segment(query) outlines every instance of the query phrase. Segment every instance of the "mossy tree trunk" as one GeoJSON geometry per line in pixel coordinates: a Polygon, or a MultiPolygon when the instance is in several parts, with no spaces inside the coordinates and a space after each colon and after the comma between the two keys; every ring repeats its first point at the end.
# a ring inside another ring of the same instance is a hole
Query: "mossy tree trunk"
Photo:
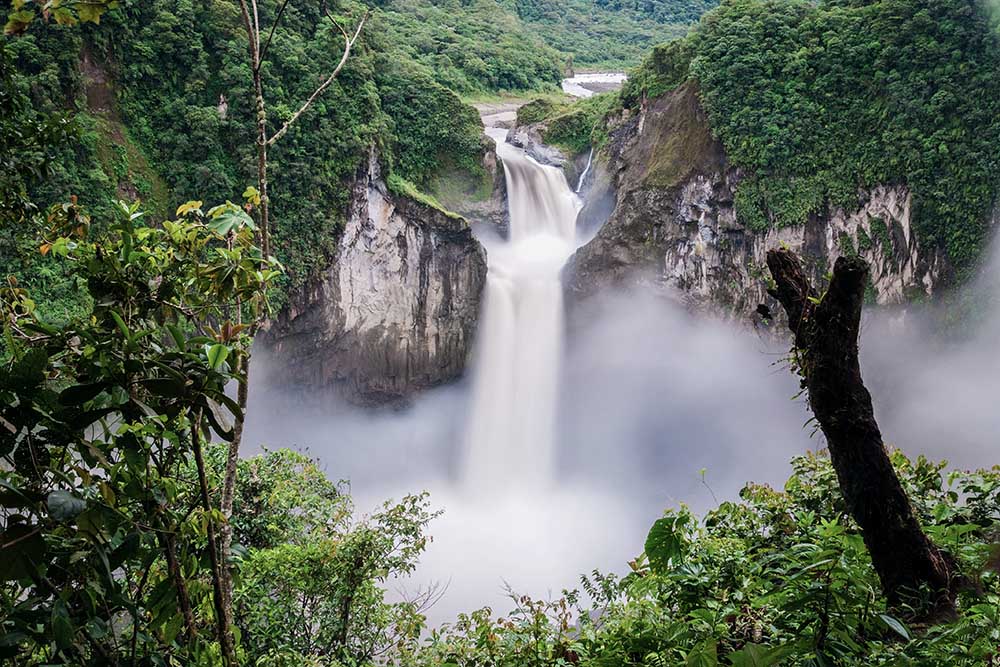
{"type": "Polygon", "coordinates": [[[862,258],[838,258],[829,287],[821,299],[810,283],[796,255],[786,250],[769,250],[766,261],[776,284],[769,293],[780,302],[788,316],[788,325],[794,337],[794,354],[813,413],[827,439],[829,451],[848,509],[859,526],[890,606],[912,606],[914,620],[931,621],[954,617],[957,576],[952,560],[925,536],[887,454],[874,414],[871,396],[863,382],[859,363],[858,342],[864,292],[868,279],[868,265],[862,258]],[[921,591],[930,592],[929,600],[921,596],[921,591]]]}

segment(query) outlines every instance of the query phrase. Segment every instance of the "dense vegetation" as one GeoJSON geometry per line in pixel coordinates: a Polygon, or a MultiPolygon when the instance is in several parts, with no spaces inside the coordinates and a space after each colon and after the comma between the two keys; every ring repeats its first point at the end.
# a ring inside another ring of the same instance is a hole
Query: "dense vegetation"
{"type": "MultiPolygon", "coordinates": [[[[230,4],[199,6],[178,2],[128,5],[96,27],[46,28],[0,48],[0,208],[2,268],[14,271],[0,286],[0,660],[19,665],[399,665],[468,667],[864,665],[991,665],[1000,641],[1000,469],[945,473],[945,466],[893,454],[892,461],[925,531],[952,556],[964,578],[956,618],[929,626],[908,623],[909,607],[889,607],[828,458],[813,454],[793,460],[794,474],[782,490],[752,484],[701,519],[680,507],[657,520],[627,577],[593,573],[555,602],[516,597],[508,618],[483,608],[440,628],[426,629],[420,601],[389,603],[383,595],[387,578],[412,571],[433,529],[434,512],[426,495],[409,496],[357,522],[349,496],[307,457],[284,450],[240,461],[231,513],[226,505],[227,464],[244,409],[226,393],[231,384],[244,385],[254,323],[267,315],[284,267],[257,248],[259,193],[251,187],[247,83],[230,4]],[[173,206],[187,193],[222,203],[209,209],[198,199],[173,206]],[[140,193],[150,208],[128,201],[140,193]]],[[[343,186],[372,142],[381,147],[394,189],[413,193],[447,169],[474,170],[480,147],[476,118],[424,64],[376,44],[388,30],[373,37],[303,126],[322,146],[295,135],[273,155],[278,244],[300,279],[334,236],[343,186]]],[[[730,13],[764,4],[730,2],[689,41],[661,49],[620,96],[599,96],[573,107],[539,103],[523,110],[524,119],[546,119],[554,140],[575,151],[592,142],[612,104],[630,105],[677,84],[686,70],[703,78],[715,20],[771,22],[770,14],[730,13]]],[[[272,109],[280,119],[311,85],[334,45],[333,31],[314,14],[293,12],[275,38],[273,60],[266,70],[272,109]]],[[[811,145],[787,147],[782,125],[764,125],[733,159],[758,160],[755,183],[795,179],[772,157],[787,148],[789,164],[804,170],[811,145]]],[[[767,2],[802,14],[876,11],[869,5],[820,6],[767,2]]],[[[945,149],[974,160],[981,145],[961,134],[945,149]]],[[[799,23],[774,16],[779,33],[799,23]]],[[[723,142],[742,137],[737,123],[723,142]]]]}
{"type": "Polygon", "coordinates": [[[517,114],[517,124],[525,124],[543,122],[540,133],[543,140],[548,144],[558,147],[568,154],[573,155],[587,151],[591,146],[600,147],[606,138],[604,119],[609,112],[618,107],[618,95],[614,93],[602,93],[573,102],[557,102],[544,98],[539,98],[519,108],[517,114]]]}
{"type": "MultiPolygon", "coordinates": [[[[635,62],[647,45],[678,33],[706,7],[704,2],[662,2],[640,6],[561,3],[497,3],[490,0],[390,0],[378,6],[344,72],[269,156],[274,249],[287,267],[279,299],[319,270],[334,249],[346,206],[347,186],[371,146],[377,146],[396,183],[409,182],[401,191],[446,189],[474,199],[489,194],[480,163],[482,140],[478,117],[458,97],[555,87],[572,52],[582,64],[635,62]]],[[[162,219],[179,204],[194,197],[215,201],[235,198],[254,177],[252,95],[239,9],[234,3],[170,0],[154,3],[125,1],[98,25],[30,27],[22,37],[4,39],[2,61],[5,100],[18,100],[19,123],[65,114],[78,138],[56,148],[47,177],[32,184],[33,200],[48,204],[76,195],[98,221],[108,219],[118,198],[141,198],[150,217],[162,219]]],[[[282,123],[325,74],[340,51],[340,37],[315,3],[289,6],[270,46],[264,75],[272,123],[282,123]]],[[[34,240],[8,230],[0,233],[0,270],[30,282],[42,308],[67,316],[83,311],[73,277],[60,274],[56,264],[25,251],[34,240]]],[[[364,6],[345,0],[334,12],[345,24],[357,19],[364,6]]],[[[273,19],[281,3],[276,0],[261,3],[265,25],[273,19]]]]}
{"type": "Polygon", "coordinates": [[[752,226],[796,224],[828,202],[850,205],[856,201],[858,186],[904,182],[912,189],[918,237],[925,243],[943,246],[957,265],[967,266],[978,257],[986,231],[985,218],[996,197],[1000,159],[1000,37],[993,28],[987,6],[975,0],[850,2],[808,3],[776,0],[730,2],[704,21],[697,32],[691,72],[701,85],[702,98],[715,130],[734,163],[747,167],[756,176],[742,185],[738,197],[741,211],[752,226]]]}
{"type": "Polygon", "coordinates": [[[960,561],[965,572],[972,573],[975,588],[964,594],[961,621],[932,628],[910,628],[880,599],[878,582],[860,537],[843,504],[832,467],[826,457],[810,455],[793,460],[794,473],[782,490],[750,484],[740,493],[741,501],[725,503],[699,520],[685,509],[670,511],[651,528],[643,554],[631,564],[633,572],[622,578],[596,573],[582,579],[582,588],[554,601],[516,599],[516,611],[507,619],[496,619],[487,609],[460,618],[458,622],[433,633],[429,642],[402,664],[435,665],[551,666],[577,664],[592,667],[657,667],[665,665],[757,667],[788,665],[819,667],[826,665],[969,666],[990,664],[1000,634],[1000,562],[994,541],[1000,522],[1000,470],[943,474],[943,465],[919,459],[913,463],[896,451],[892,458],[929,534],[960,561]]]}
{"type": "MultiPolygon", "coordinates": [[[[657,46],[630,75],[611,110],[613,122],[623,109],[637,111],[642,100],[658,97],[690,79],[696,82],[714,134],[723,143],[730,161],[750,175],[738,185],[736,206],[744,222],[754,229],[800,224],[829,205],[857,206],[860,189],[880,184],[906,184],[912,191],[916,234],[922,243],[946,250],[954,266],[963,274],[979,256],[986,238],[988,214],[1000,189],[1000,37],[997,14],[982,0],[883,0],[870,2],[782,0],[729,0],[707,14],[689,36],[657,46]]],[[[607,136],[607,124],[587,113],[592,101],[576,103],[589,120],[558,141],[564,146],[601,145],[607,136]]],[[[533,120],[580,115],[563,106],[533,120]]]]}
{"type": "Polygon", "coordinates": [[[72,204],[52,208],[41,231],[43,253],[71,266],[91,294],[92,312],[59,325],[44,321],[26,290],[10,282],[0,292],[5,340],[0,378],[0,551],[0,658],[22,665],[223,664],[223,572],[233,572],[231,640],[238,664],[266,665],[516,667],[714,665],[976,666],[990,663],[1000,637],[1000,469],[946,473],[944,465],[893,453],[893,464],[926,532],[954,558],[967,583],[959,595],[959,619],[929,627],[907,623],[908,609],[888,608],[857,526],[850,517],[829,459],[819,454],[794,459],[794,474],[782,490],[753,484],[700,520],[684,508],[669,511],[653,525],[641,554],[625,578],[594,572],[556,601],[514,597],[509,617],[482,608],[440,628],[426,629],[420,600],[391,603],[384,599],[385,580],[412,571],[433,529],[434,513],[426,496],[410,496],[357,523],[349,497],[306,457],[284,450],[241,461],[232,514],[232,559],[219,561],[223,472],[228,441],[239,406],[223,393],[227,383],[241,380],[250,337],[229,319],[242,308],[249,316],[267,309],[266,286],[281,271],[253,246],[253,219],[243,208],[227,204],[205,211],[191,201],[169,222],[150,227],[137,206],[121,204],[101,226],[72,204]]]}
{"type": "MultiPolygon", "coordinates": [[[[237,650],[242,665],[364,665],[536,667],[846,665],[984,665],[993,657],[1000,634],[1000,470],[946,473],[943,465],[893,454],[893,462],[928,534],[954,557],[971,584],[961,593],[959,620],[930,627],[909,627],[905,609],[888,609],[857,527],[849,516],[828,458],[813,454],[793,460],[794,474],[781,490],[752,484],[700,520],[684,508],[667,512],[651,529],[643,551],[624,578],[595,572],[583,578],[581,588],[549,602],[516,596],[509,617],[482,608],[426,634],[420,601],[387,603],[381,585],[386,577],[411,571],[433,530],[433,513],[423,495],[386,506],[363,523],[354,522],[350,498],[306,457],[283,450],[242,461],[233,516],[235,586],[233,600],[237,650]]],[[[11,347],[0,387],[6,429],[0,431],[4,517],[0,626],[0,655],[19,664],[220,664],[213,585],[218,570],[210,560],[225,447],[202,445],[201,434],[227,437],[222,390],[247,342],[223,326],[213,338],[186,333],[208,309],[218,313],[236,296],[259,294],[252,268],[257,259],[243,230],[238,254],[201,253],[223,242],[218,221],[231,210],[205,215],[191,206],[162,232],[144,226],[136,209],[122,209],[106,241],[93,245],[77,232],[77,211],[66,208],[52,237],[53,254],[84,271],[99,303],[95,316],[55,328],[37,319],[23,290],[6,290],[5,334],[11,347]],[[227,272],[210,269],[215,261],[236,268],[236,282],[216,282],[227,272]]]]}
{"type": "Polygon", "coordinates": [[[717,5],[717,0],[600,0],[593,2],[582,0],[514,0],[513,4],[522,20],[548,44],[562,53],[567,64],[587,68],[620,68],[636,64],[652,46],[669,38],[683,36],[705,11],[717,5]]]}
{"type": "Polygon", "coordinates": [[[744,221],[756,228],[799,224],[828,204],[855,206],[859,189],[882,183],[903,183],[911,187],[918,239],[946,249],[955,266],[965,268],[978,258],[985,238],[987,213],[997,198],[1000,145],[1000,40],[989,6],[977,0],[846,2],[832,0],[816,4],[794,0],[733,0],[709,14],[688,39],[658,47],[623,90],[623,104],[634,108],[643,92],[652,98],[690,77],[697,80],[714,133],[723,143],[732,162],[752,175],[739,186],[736,203],[744,221]]]}
{"type": "MultiPolygon", "coordinates": [[[[142,198],[151,217],[162,220],[176,205],[193,197],[222,201],[236,197],[254,179],[253,116],[250,78],[238,9],[231,3],[129,2],[104,16],[101,25],[31,27],[24,36],[3,39],[4,103],[19,114],[12,127],[64,114],[77,138],[54,147],[49,173],[31,183],[32,200],[48,204],[75,195],[97,221],[107,220],[118,198],[142,198]]],[[[346,208],[349,183],[370,147],[375,145],[396,177],[429,189],[440,174],[460,172],[471,197],[483,192],[481,125],[473,108],[463,105],[455,93],[554,86],[560,78],[559,57],[526,32],[516,18],[486,1],[475,4],[398,3],[388,5],[374,15],[344,72],[270,155],[275,251],[288,268],[283,293],[306,280],[333,251],[346,208]]],[[[273,122],[282,122],[328,72],[340,51],[339,33],[323,17],[318,6],[288,7],[270,46],[264,75],[273,122]]],[[[27,251],[35,240],[8,227],[0,235],[0,269],[30,283],[40,303],[47,311],[68,315],[83,311],[73,277],[59,274],[56,264],[27,251]]],[[[363,7],[347,3],[339,8],[339,18],[349,23],[363,7]]],[[[266,20],[273,18],[277,2],[262,4],[266,20]]]]}

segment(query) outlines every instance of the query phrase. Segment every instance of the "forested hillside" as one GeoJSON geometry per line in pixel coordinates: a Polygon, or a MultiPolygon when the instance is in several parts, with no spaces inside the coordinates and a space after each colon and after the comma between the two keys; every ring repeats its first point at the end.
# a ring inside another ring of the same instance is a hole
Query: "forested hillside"
{"type": "Polygon", "coordinates": [[[620,65],[694,21],[711,0],[390,0],[375,4],[251,0],[11,0],[0,48],[0,665],[40,667],[996,667],[1000,645],[1000,466],[996,465],[999,304],[985,307],[967,342],[928,335],[929,316],[896,281],[902,314],[868,307],[887,269],[923,298],[945,280],[997,299],[1000,256],[980,263],[1000,190],[1000,21],[996,0],[722,0],[688,34],[653,48],[620,91],[571,102],[555,93],[564,65],[620,65]],[[504,99],[509,93],[547,93],[518,109],[512,139],[490,146],[470,98],[504,99]],[[731,310],[755,310],[755,328],[700,312],[691,287],[668,282],[685,271],[724,284],[731,310]],[[507,200],[495,227],[476,228],[438,202],[480,205],[507,200]],[[587,255],[615,278],[631,270],[642,283],[606,283],[581,268],[587,255]],[[585,166],[578,186],[555,166],[566,156],[585,166]],[[336,383],[365,390],[366,404],[347,405],[336,383]],[[806,253],[822,248],[830,273],[817,272],[806,253]],[[868,208],[878,189],[893,206],[868,208]],[[951,469],[939,454],[964,456],[951,469]],[[980,266],[993,280],[968,280],[980,266]]]}
{"type": "Polygon", "coordinates": [[[634,65],[654,45],[668,38],[683,36],[704,12],[718,4],[717,0],[595,0],[507,0],[514,3],[517,14],[549,45],[559,50],[572,66],[621,68],[634,65]]]}
{"type": "MultiPolygon", "coordinates": [[[[710,2],[665,2],[643,5],[560,2],[506,4],[488,0],[391,0],[378,3],[357,50],[343,73],[271,156],[276,251],[288,270],[286,289],[302,284],[330,256],[343,215],[349,182],[368,148],[375,144],[398,184],[402,178],[426,189],[439,173],[465,172],[464,187],[480,192],[482,142],[478,117],[458,96],[556,87],[567,63],[620,65],[637,61],[648,45],[682,32],[710,2]]],[[[75,194],[97,220],[106,219],[115,199],[140,197],[151,214],[159,218],[190,197],[224,200],[236,197],[253,180],[252,92],[239,13],[235,3],[170,0],[156,3],[126,2],[96,25],[34,29],[3,44],[4,94],[17,101],[20,122],[64,113],[80,140],[63,144],[51,162],[53,173],[31,186],[33,200],[49,204],[75,194]]],[[[340,34],[323,17],[319,6],[289,7],[270,45],[264,83],[270,95],[272,124],[285,120],[331,67],[339,52],[340,34]]],[[[24,252],[32,241],[6,233],[0,236],[0,266],[23,279],[30,276],[46,309],[66,315],[76,307],[78,293],[70,277],[60,275],[47,259],[24,252]]],[[[343,21],[358,20],[365,6],[347,1],[336,10],[343,21]]],[[[263,2],[264,23],[273,18],[281,2],[263,2]]]]}
{"type": "MultiPolygon", "coordinates": [[[[980,257],[986,237],[988,214],[1000,190],[1000,34],[991,4],[975,0],[908,0],[803,2],[799,0],[732,0],[706,15],[689,36],[656,47],[614,99],[606,123],[593,113],[598,106],[593,100],[553,111],[554,129],[565,127],[564,119],[577,116],[574,138],[550,137],[566,145],[603,144],[625,110],[631,113],[684,83],[695,85],[713,134],[722,143],[729,163],[744,171],[736,190],[736,211],[751,230],[800,225],[829,206],[857,207],[860,191],[882,184],[907,186],[912,193],[916,235],[923,245],[943,248],[961,275],[980,257]]],[[[664,144],[656,154],[666,163],[676,158],[664,144]]]]}
{"type": "MultiPolygon", "coordinates": [[[[51,160],[52,173],[31,183],[31,199],[44,205],[76,196],[98,222],[107,219],[115,199],[139,197],[158,219],[192,196],[215,201],[237,198],[254,177],[253,98],[242,26],[235,3],[171,1],[154,3],[130,2],[104,16],[100,25],[35,27],[15,39],[4,39],[2,61],[5,102],[20,124],[62,114],[80,139],[60,144],[51,160]]],[[[369,147],[375,146],[396,177],[424,186],[441,171],[457,169],[483,179],[481,126],[476,113],[455,94],[556,86],[560,77],[559,56],[532,36],[518,20],[487,0],[468,4],[394,2],[375,12],[345,70],[271,156],[276,248],[294,287],[318,269],[335,244],[351,180],[369,147]]],[[[316,6],[288,7],[270,45],[264,77],[270,99],[272,124],[284,121],[334,66],[342,45],[339,34],[316,6]]],[[[71,277],[60,275],[48,259],[26,251],[34,244],[33,234],[0,236],[0,267],[37,285],[37,296],[53,313],[68,314],[77,304],[78,293],[71,277]]],[[[337,12],[342,22],[356,21],[365,9],[361,4],[343,4],[337,12]]],[[[263,3],[264,20],[271,20],[280,3],[263,3]]]]}

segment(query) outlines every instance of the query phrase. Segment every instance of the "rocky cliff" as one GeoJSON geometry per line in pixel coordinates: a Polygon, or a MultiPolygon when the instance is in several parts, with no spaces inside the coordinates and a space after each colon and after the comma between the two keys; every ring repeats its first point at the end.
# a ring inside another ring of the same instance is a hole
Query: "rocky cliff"
{"type": "Polygon", "coordinates": [[[690,82],[643,105],[639,112],[616,119],[596,172],[579,225],[594,228],[606,219],[594,238],[577,252],[567,267],[567,290],[578,299],[603,288],[645,285],[683,299],[694,307],[720,307],[737,316],[749,315],[758,303],[767,302],[765,253],[772,247],[786,246],[801,254],[817,279],[830,270],[837,256],[855,252],[869,261],[873,272],[868,297],[882,304],[899,303],[918,294],[932,295],[949,268],[943,252],[918,245],[912,229],[911,195],[904,185],[883,185],[862,193],[856,210],[829,207],[798,227],[752,229],[741,220],[734,202],[734,191],[743,174],[729,163],[721,146],[712,136],[694,84],[690,82]]]}
{"type": "Polygon", "coordinates": [[[307,389],[334,388],[350,401],[365,404],[382,404],[404,401],[412,392],[455,379],[462,373],[474,332],[486,272],[485,253],[462,218],[390,191],[383,178],[378,160],[373,153],[355,180],[348,218],[332,262],[328,269],[292,300],[292,305],[271,325],[265,340],[271,359],[273,382],[307,389]]]}

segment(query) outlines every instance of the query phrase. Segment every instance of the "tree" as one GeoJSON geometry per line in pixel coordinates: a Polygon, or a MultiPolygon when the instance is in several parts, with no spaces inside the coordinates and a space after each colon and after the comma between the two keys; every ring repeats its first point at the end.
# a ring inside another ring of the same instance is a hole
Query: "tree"
{"type": "Polygon", "coordinates": [[[51,208],[39,252],[59,256],[84,278],[94,306],[88,315],[56,327],[40,318],[28,293],[11,280],[0,292],[5,342],[0,375],[0,544],[0,657],[57,664],[137,664],[173,656],[187,664],[213,664],[220,653],[225,663],[235,664],[235,648],[225,612],[218,531],[222,521],[210,498],[203,447],[205,436],[233,439],[232,421],[241,408],[224,393],[228,383],[242,380],[239,370],[252,342],[244,329],[225,317],[240,302],[258,317],[267,309],[266,290],[281,270],[254,245],[254,225],[246,210],[230,202],[203,212],[199,201],[180,206],[176,218],[157,227],[145,226],[139,204],[123,204],[108,233],[90,240],[90,219],[72,202],[51,208]],[[218,638],[217,649],[204,637],[206,631],[218,638]]]}
{"type": "Polygon", "coordinates": [[[826,438],[835,472],[849,510],[859,527],[890,605],[910,604],[916,617],[935,620],[954,617],[957,576],[952,559],[932,543],[922,530],[888,456],[874,415],[871,397],[862,380],[858,352],[861,314],[868,277],[868,264],[860,258],[838,257],[829,287],[821,297],[811,285],[795,254],[787,250],[770,250],[766,261],[776,285],[768,293],[780,302],[788,317],[788,326],[794,337],[793,359],[808,394],[809,404],[826,438]],[[918,596],[929,589],[931,600],[921,600],[918,596]]]}
{"type": "Polygon", "coordinates": [[[343,34],[344,46],[340,59],[329,75],[282,125],[272,136],[268,134],[266,105],[262,69],[266,60],[267,52],[289,0],[283,0],[262,45],[261,35],[260,13],[257,0],[240,0],[241,13],[248,40],[247,44],[254,89],[254,104],[257,114],[257,174],[258,180],[261,247],[266,257],[270,253],[269,215],[267,187],[267,161],[268,149],[280,139],[336,78],[344,67],[368,17],[368,12],[364,14],[351,35],[323,6],[323,14],[343,34]]]}
{"type": "Polygon", "coordinates": [[[350,497],[308,458],[299,453],[281,450],[239,461],[241,482],[237,492],[233,528],[237,539],[248,551],[241,561],[239,581],[234,594],[234,609],[237,625],[243,629],[242,644],[248,656],[255,656],[259,664],[295,666],[333,659],[335,664],[367,665],[393,651],[399,643],[416,643],[422,626],[418,603],[385,601],[384,581],[411,573],[428,539],[423,528],[436,514],[427,511],[427,494],[405,497],[397,504],[387,503],[371,516],[358,521],[350,497]]]}
{"type": "MultiPolygon", "coordinates": [[[[246,195],[252,198],[259,215],[260,244],[265,262],[271,258],[268,186],[268,149],[284,135],[336,78],[344,67],[368,17],[366,10],[351,35],[323,6],[323,14],[343,34],[344,46],[340,59],[329,75],[282,125],[272,136],[268,133],[266,104],[262,69],[272,40],[290,0],[282,0],[272,23],[263,42],[258,0],[240,0],[241,15],[247,35],[247,47],[254,89],[254,107],[256,111],[257,189],[248,189],[246,195]]],[[[223,483],[221,510],[225,520],[221,537],[221,557],[224,564],[228,564],[231,556],[232,532],[230,522],[237,479],[238,461],[248,397],[249,356],[240,369],[243,380],[238,385],[238,407],[234,435],[230,443],[223,483]]],[[[223,572],[223,592],[225,613],[228,617],[228,625],[232,626],[232,578],[227,565],[223,572]]],[[[259,328],[260,320],[254,320],[248,328],[251,339],[259,328]]],[[[237,303],[237,313],[242,310],[237,303]]]]}

